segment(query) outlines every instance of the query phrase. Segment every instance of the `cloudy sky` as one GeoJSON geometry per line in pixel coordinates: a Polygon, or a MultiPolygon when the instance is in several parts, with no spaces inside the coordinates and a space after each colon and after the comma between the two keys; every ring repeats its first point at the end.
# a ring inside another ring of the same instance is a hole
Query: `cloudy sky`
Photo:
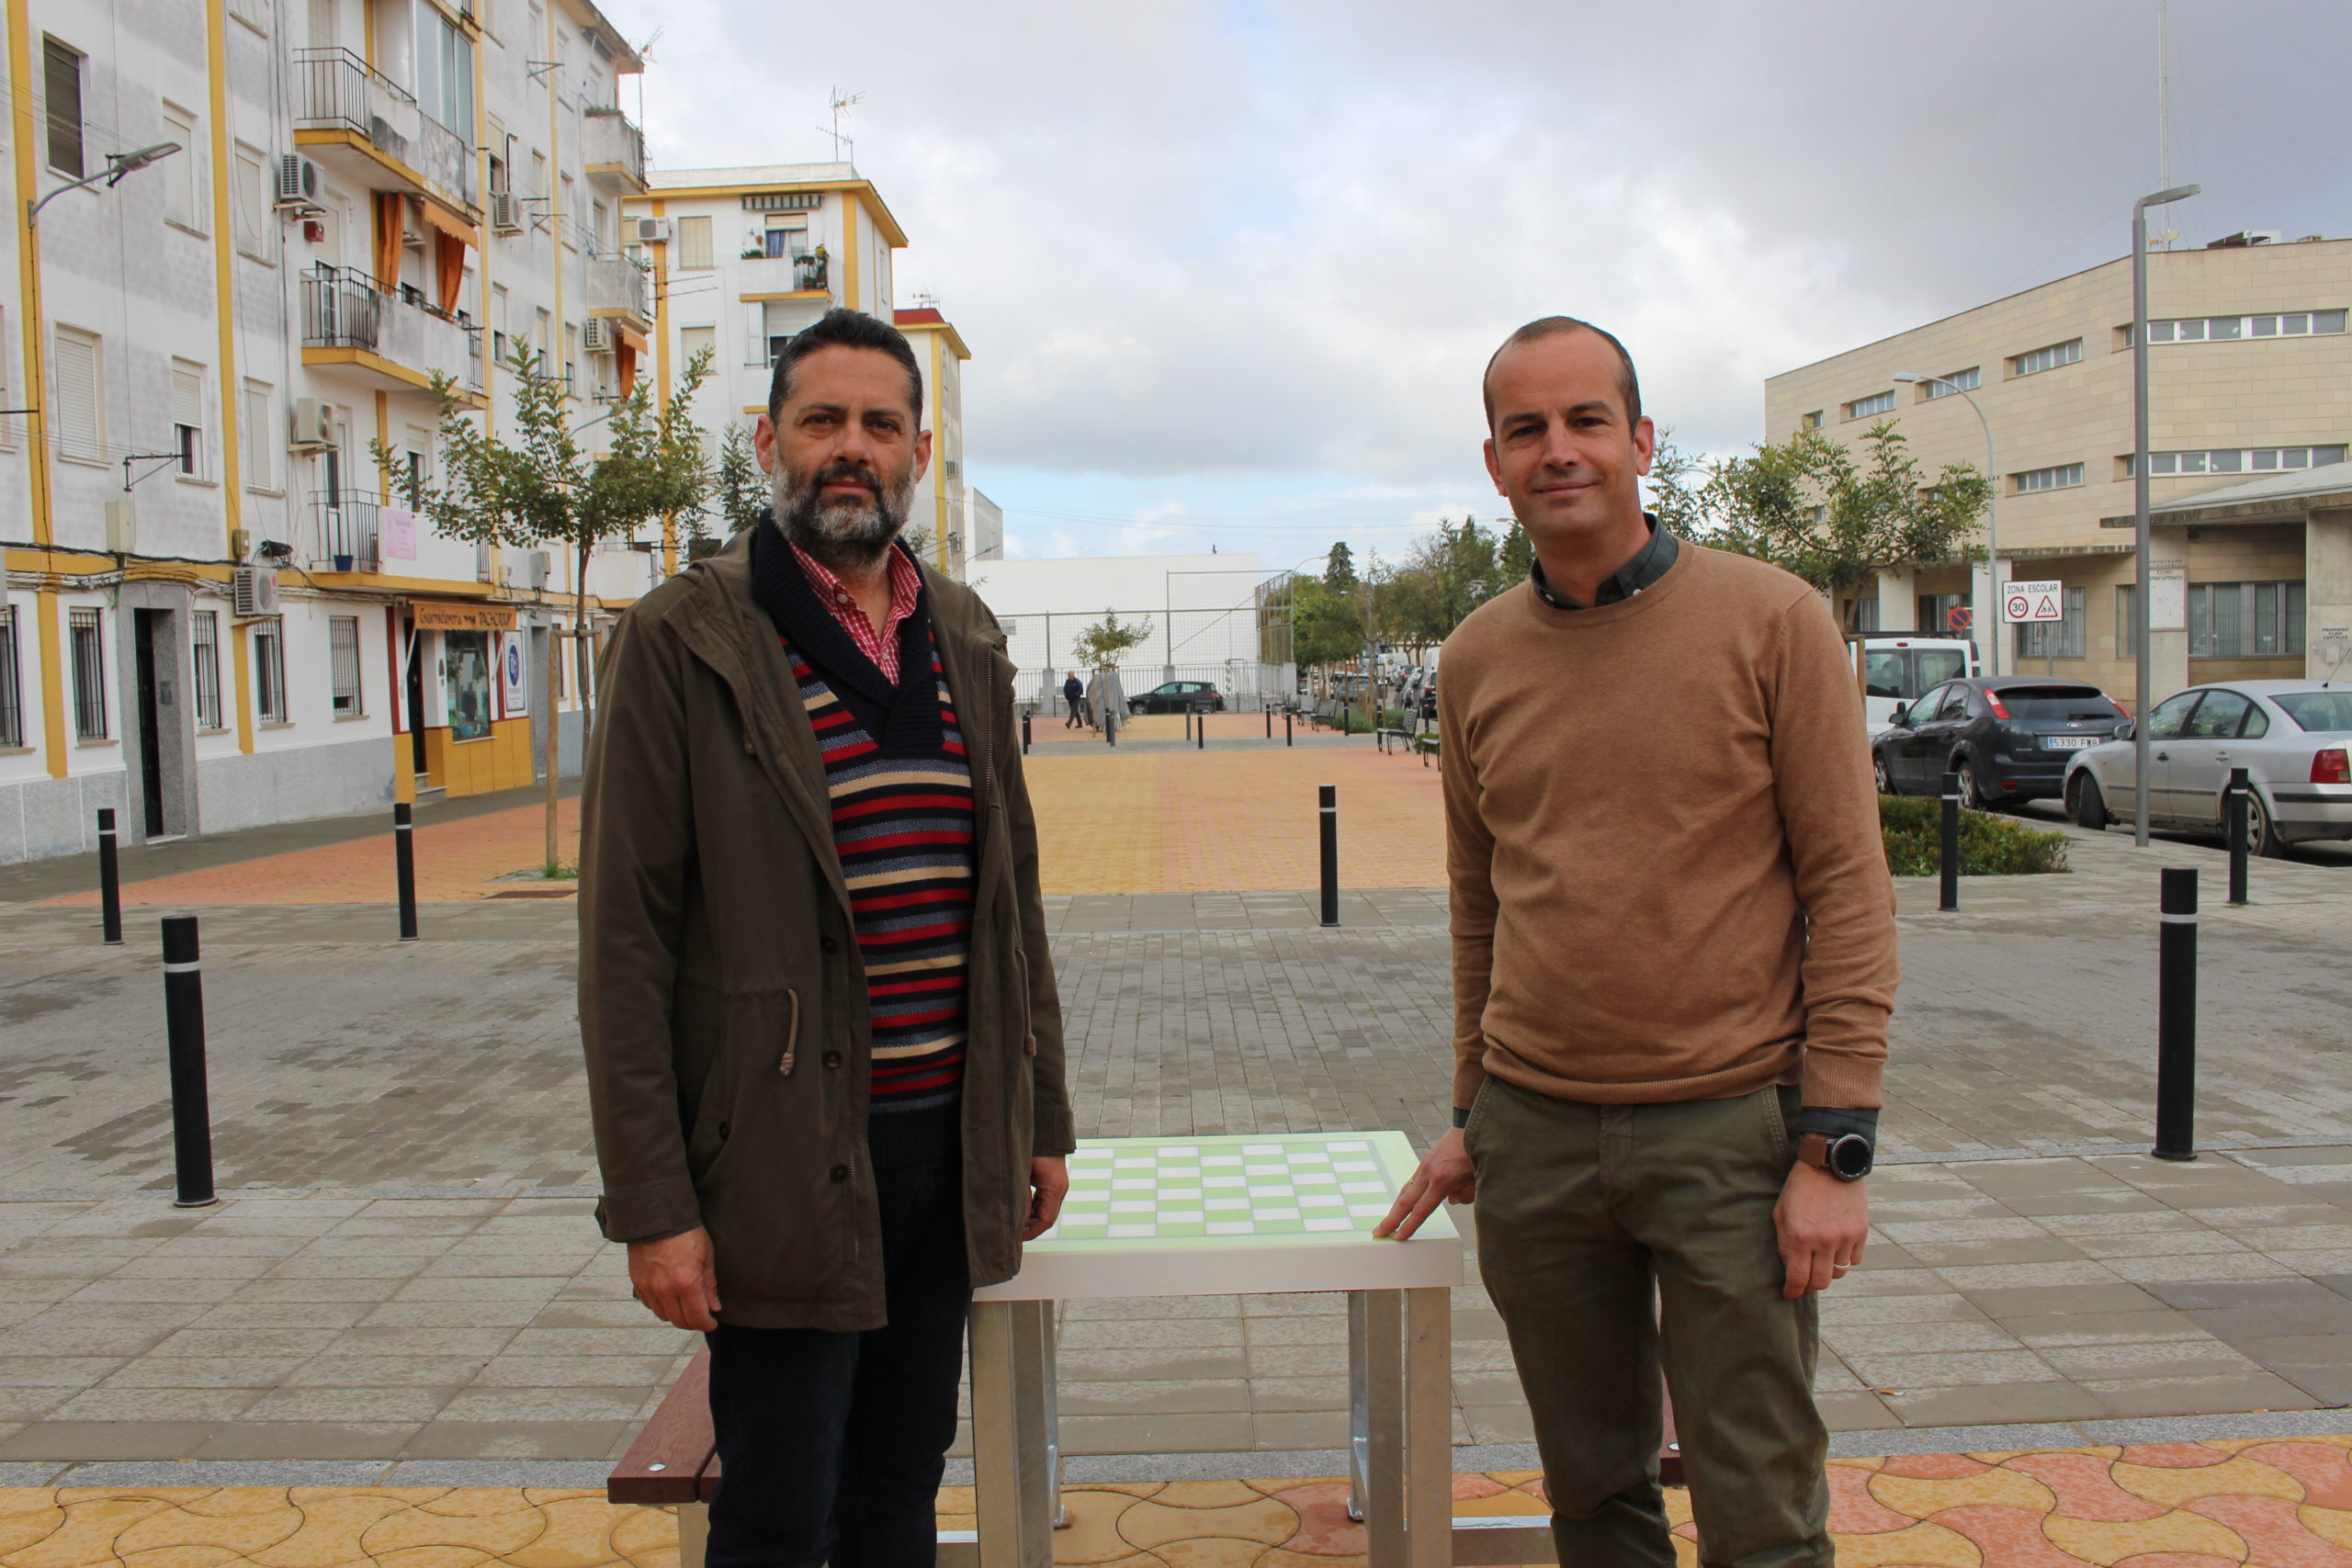
{"type": "MultiPolygon", "coordinates": [[[[642,97],[652,157],[668,167],[823,160],[830,89],[865,92],[849,122],[861,174],[874,180],[913,241],[898,265],[899,303],[931,291],[974,349],[965,400],[972,477],[1005,508],[1015,555],[1257,549],[1270,570],[1322,552],[1335,536],[1391,555],[1438,516],[1499,511],[1479,464],[1478,370],[1499,336],[1533,315],[1573,312],[1617,330],[1637,358],[1649,410],[1687,448],[1727,453],[1759,438],[1763,377],[2124,253],[2132,198],[2157,187],[2156,0],[1657,3],[1512,0],[1055,4],[1026,0],[779,6],[771,0],[601,0],[624,32],[654,41],[642,97]]],[[[2209,193],[2169,210],[2184,245],[2244,228],[2352,233],[2344,152],[2352,136],[2341,62],[2352,54],[2352,8],[2335,0],[2173,0],[2171,175],[2209,193]]]]}

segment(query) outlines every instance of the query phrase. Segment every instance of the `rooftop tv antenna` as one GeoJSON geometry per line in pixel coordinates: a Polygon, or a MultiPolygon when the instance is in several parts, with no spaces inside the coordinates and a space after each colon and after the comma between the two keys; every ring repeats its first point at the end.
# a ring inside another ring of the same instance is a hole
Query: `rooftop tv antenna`
{"type": "Polygon", "coordinates": [[[863,100],[864,90],[847,94],[837,86],[831,89],[830,103],[831,120],[831,128],[818,128],[833,140],[836,162],[854,163],[854,140],[842,133],[841,128],[843,117],[863,100]],[[847,148],[847,157],[843,156],[843,148],[847,148]]]}

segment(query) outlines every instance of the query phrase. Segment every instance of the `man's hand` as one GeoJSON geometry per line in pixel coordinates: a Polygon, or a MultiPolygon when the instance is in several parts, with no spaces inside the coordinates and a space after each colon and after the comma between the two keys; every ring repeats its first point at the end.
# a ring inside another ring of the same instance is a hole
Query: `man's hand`
{"type": "Polygon", "coordinates": [[[1462,1129],[1446,1132],[1428,1152],[1415,1174],[1405,1183],[1389,1213],[1373,1232],[1374,1238],[1408,1240],[1442,1202],[1468,1203],[1476,1197],[1475,1170],[1466,1151],[1462,1129]]]}
{"type": "Polygon", "coordinates": [[[1826,1288],[1859,1263],[1863,1254],[1869,1227],[1869,1200],[1863,1181],[1845,1182],[1813,1166],[1800,1163],[1792,1167],[1774,1212],[1780,1250],[1785,1268],[1783,1297],[1792,1300],[1826,1288]]]}
{"type": "Polygon", "coordinates": [[[628,1247],[629,1274],[635,1297],[658,1317],[678,1328],[707,1332],[718,1326],[716,1314],[722,1307],[717,1292],[713,1248],[707,1229],[699,1227],[652,1241],[630,1242],[628,1247]]]}
{"type": "Polygon", "coordinates": [[[1022,1238],[1024,1242],[1035,1238],[1053,1226],[1057,1220],[1069,1188],[1069,1179],[1066,1161],[1062,1156],[1036,1156],[1030,1162],[1031,1201],[1022,1238]]]}

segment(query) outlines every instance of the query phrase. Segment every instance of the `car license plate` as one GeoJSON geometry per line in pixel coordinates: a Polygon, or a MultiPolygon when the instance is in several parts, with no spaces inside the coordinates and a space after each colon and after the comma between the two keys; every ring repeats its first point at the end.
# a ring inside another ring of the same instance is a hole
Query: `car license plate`
{"type": "Polygon", "coordinates": [[[2064,750],[2086,749],[2098,743],[2098,738],[2091,736],[2044,736],[2041,743],[2044,749],[2064,750]]]}

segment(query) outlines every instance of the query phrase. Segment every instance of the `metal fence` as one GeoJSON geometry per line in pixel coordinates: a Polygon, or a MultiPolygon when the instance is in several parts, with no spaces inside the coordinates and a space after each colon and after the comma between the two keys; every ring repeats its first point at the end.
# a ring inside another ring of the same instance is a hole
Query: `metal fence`
{"type": "MultiPolygon", "coordinates": [[[[1266,705],[1280,705],[1296,690],[1295,667],[1266,657],[1258,605],[1249,602],[1239,605],[1210,608],[1121,608],[1115,612],[1122,625],[1151,624],[1151,636],[1122,658],[1117,666],[1125,694],[1132,699],[1171,681],[1203,682],[1216,687],[1228,711],[1259,711],[1266,705]]],[[[1023,702],[1057,707],[1061,682],[1073,669],[1085,680],[1090,672],[1074,649],[1080,636],[1104,620],[1105,610],[999,614],[1007,634],[1007,654],[1021,672],[1016,689],[1023,702]]]]}
{"type": "Polygon", "coordinates": [[[475,198],[475,163],[467,139],[426,115],[412,95],[346,49],[318,48],[294,51],[295,118],[299,126],[332,126],[354,130],[384,154],[412,168],[444,191],[470,206],[475,198]]]}

